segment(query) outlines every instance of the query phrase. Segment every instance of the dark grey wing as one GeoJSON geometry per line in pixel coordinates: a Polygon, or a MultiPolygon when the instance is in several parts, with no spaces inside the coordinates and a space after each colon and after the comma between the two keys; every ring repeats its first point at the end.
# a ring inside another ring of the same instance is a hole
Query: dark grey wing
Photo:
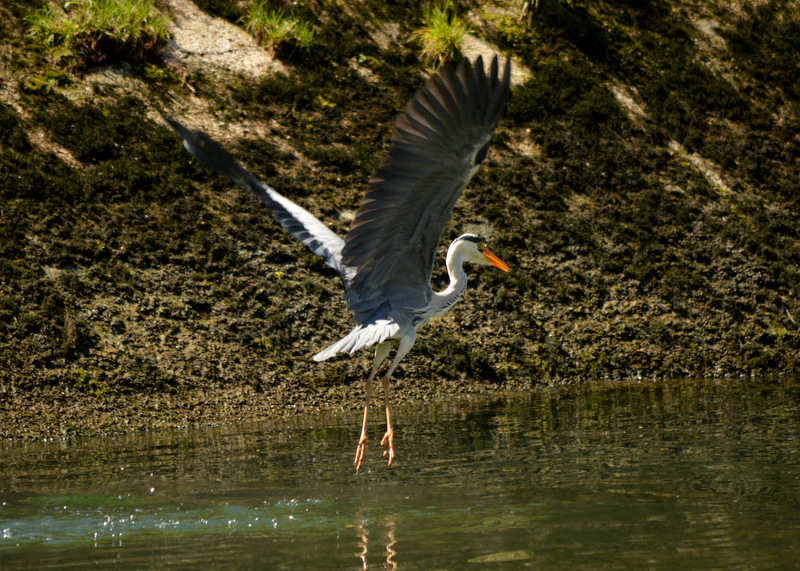
{"type": "Polygon", "coordinates": [[[314,253],[322,257],[327,265],[335,269],[346,283],[345,270],[342,265],[341,252],[345,241],[333,232],[323,223],[306,210],[258,180],[237,163],[233,158],[222,146],[202,132],[188,129],[173,118],[163,117],[180,136],[187,151],[217,173],[250,190],[260,199],[273,214],[285,231],[305,245],[314,253]]]}
{"type": "Polygon", "coordinates": [[[435,253],[446,222],[456,201],[486,155],[491,134],[496,126],[510,91],[510,60],[506,61],[504,72],[500,78],[498,59],[495,55],[487,74],[480,56],[472,67],[466,60],[432,77],[407,105],[396,123],[391,139],[393,144],[388,156],[371,179],[365,196],[347,235],[342,253],[343,264],[356,269],[345,298],[358,321],[369,318],[370,309],[389,303],[393,310],[424,308],[431,296],[430,280],[435,253]]]}

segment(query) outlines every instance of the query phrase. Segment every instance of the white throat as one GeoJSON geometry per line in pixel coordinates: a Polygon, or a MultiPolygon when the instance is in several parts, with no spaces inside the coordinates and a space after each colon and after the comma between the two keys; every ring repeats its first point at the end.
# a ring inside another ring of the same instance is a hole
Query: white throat
{"type": "Polygon", "coordinates": [[[423,318],[416,327],[417,331],[432,318],[441,315],[449,310],[463,294],[467,285],[467,275],[463,268],[463,264],[468,250],[463,242],[456,241],[449,247],[446,258],[446,265],[450,281],[449,286],[440,292],[434,292],[431,302],[426,310],[423,318]]]}

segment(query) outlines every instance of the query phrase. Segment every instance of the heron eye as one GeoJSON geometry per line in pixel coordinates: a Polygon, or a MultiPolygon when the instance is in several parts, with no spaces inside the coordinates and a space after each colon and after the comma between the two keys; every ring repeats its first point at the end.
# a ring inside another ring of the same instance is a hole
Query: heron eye
{"type": "Polygon", "coordinates": [[[478,251],[482,253],[483,253],[486,247],[487,246],[483,243],[479,243],[477,247],[478,251]]]}

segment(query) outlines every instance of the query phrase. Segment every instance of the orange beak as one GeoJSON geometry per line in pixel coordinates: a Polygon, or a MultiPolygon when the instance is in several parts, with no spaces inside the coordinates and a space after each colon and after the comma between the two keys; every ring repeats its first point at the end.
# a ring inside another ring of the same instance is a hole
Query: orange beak
{"type": "Polygon", "coordinates": [[[509,272],[509,267],[501,260],[488,249],[484,248],[483,252],[484,256],[488,259],[491,264],[492,265],[497,268],[504,272],[509,272]]]}

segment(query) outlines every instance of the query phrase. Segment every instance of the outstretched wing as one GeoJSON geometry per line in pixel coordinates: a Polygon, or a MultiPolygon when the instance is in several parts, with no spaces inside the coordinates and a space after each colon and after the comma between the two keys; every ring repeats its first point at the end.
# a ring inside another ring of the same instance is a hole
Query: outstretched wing
{"type": "Polygon", "coordinates": [[[449,67],[431,78],[406,106],[394,128],[390,153],[371,179],[365,196],[347,235],[342,253],[343,264],[356,269],[345,297],[358,323],[388,301],[393,311],[425,307],[431,296],[430,280],[435,253],[446,222],[457,199],[484,159],[488,150],[490,137],[499,120],[510,90],[510,60],[506,61],[502,78],[499,73],[499,61],[495,55],[487,74],[480,56],[472,67],[464,60],[456,67],[449,67]]]}
{"type": "Polygon", "coordinates": [[[188,129],[173,118],[163,117],[180,136],[187,151],[217,173],[250,190],[260,199],[273,214],[285,231],[305,245],[314,253],[322,257],[327,265],[335,269],[346,282],[345,270],[342,264],[341,252],[345,242],[323,223],[306,210],[258,180],[237,163],[233,158],[222,146],[202,132],[188,129]]]}

